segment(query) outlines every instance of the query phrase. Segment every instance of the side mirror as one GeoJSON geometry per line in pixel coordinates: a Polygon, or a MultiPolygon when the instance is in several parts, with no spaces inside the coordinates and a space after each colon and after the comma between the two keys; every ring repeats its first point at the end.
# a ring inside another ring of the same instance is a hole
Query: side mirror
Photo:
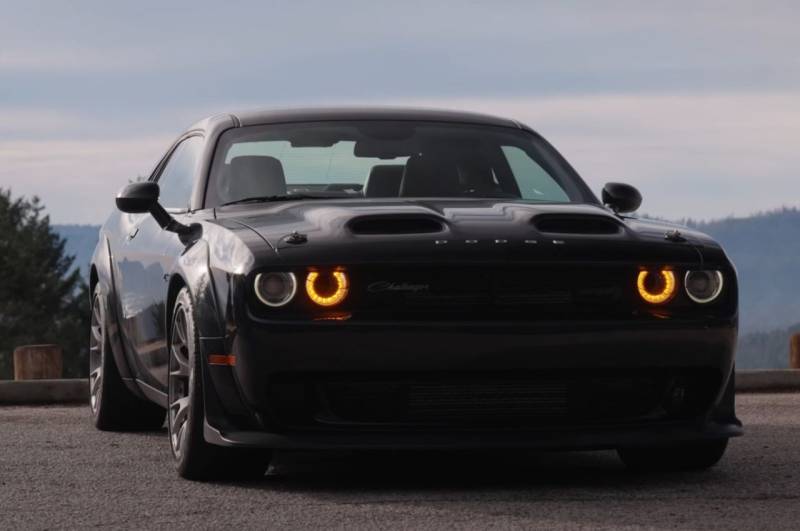
{"type": "Polygon", "coordinates": [[[602,190],[602,203],[610,207],[615,213],[628,213],[636,211],[642,203],[642,197],[639,191],[634,187],[630,185],[621,183],[607,183],[602,190]]]}
{"type": "Polygon", "coordinates": [[[148,181],[146,182],[137,182],[129,184],[122,189],[118,194],[116,198],[116,205],[119,210],[126,213],[143,213],[150,212],[157,203],[160,192],[159,185],[154,182],[148,181]]]}
{"type": "Polygon", "coordinates": [[[116,198],[116,205],[120,211],[133,214],[144,213],[150,213],[162,229],[182,235],[190,234],[193,229],[189,226],[184,225],[172,217],[158,202],[160,191],[159,185],[153,181],[129,183],[118,194],[116,198]]]}

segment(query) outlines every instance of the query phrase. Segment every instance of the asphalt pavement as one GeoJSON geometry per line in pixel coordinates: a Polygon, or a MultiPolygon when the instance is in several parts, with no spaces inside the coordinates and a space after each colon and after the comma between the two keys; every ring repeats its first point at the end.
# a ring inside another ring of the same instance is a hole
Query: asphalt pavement
{"type": "Polygon", "coordinates": [[[121,528],[252,529],[298,528],[509,529],[651,528],[800,529],[800,394],[755,394],[738,396],[739,417],[745,422],[746,436],[732,441],[724,460],[711,471],[644,476],[627,473],[613,452],[547,453],[281,453],[265,478],[255,483],[194,483],[179,479],[173,469],[165,432],[105,433],[92,429],[88,407],[0,407],[0,529],[121,528]]]}

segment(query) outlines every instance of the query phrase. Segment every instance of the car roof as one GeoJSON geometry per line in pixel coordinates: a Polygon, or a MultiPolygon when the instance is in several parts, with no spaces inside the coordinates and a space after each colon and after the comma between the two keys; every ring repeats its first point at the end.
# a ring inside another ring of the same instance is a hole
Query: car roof
{"type": "Polygon", "coordinates": [[[224,117],[233,122],[235,126],[246,126],[268,124],[319,121],[365,120],[394,120],[427,121],[476,124],[529,129],[518,122],[508,119],[485,114],[450,110],[403,107],[319,107],[317,108],[296,108],[251,110],[213,116],[200,121],[189,129],[210,129],[224,117]]]}

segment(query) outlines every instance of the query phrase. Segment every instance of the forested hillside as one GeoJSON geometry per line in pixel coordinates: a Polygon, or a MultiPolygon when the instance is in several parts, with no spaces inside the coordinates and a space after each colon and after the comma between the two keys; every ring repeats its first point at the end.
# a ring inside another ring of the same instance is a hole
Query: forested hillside
{"type": "Polygon", "coordinates": [[[18,346],[57,343],[63,348],[63,375],[69,377],[86,377],[90,315],[89,293],[83,280],[73,266],[73,260],[64,241],[51,227],[43,206],[37,198],[12,197],[11,191],[0,187],[0,297],[0,380],[13,377],[13,352],[18,346]]]}
{"type": "MultiPolygon", "coordinates": [[[[788,356],[788,339],[791,331],[800,331],[800,211],[796,209],[783,209],[744,218],[732,218],[703,222],[688,220],[684,223],[710,234],[722,243],[738,270],[740,287],[741,323],[741,337],[737,362],[739,367],[786,367],[788,356]]],[[[67,240],[66,253],[76,255],[75,265],[80,267],[84,276],[88,276],[88,267],[97,239],[99,227],[88,225],[57,225],[53,228],[67,240]]]]}

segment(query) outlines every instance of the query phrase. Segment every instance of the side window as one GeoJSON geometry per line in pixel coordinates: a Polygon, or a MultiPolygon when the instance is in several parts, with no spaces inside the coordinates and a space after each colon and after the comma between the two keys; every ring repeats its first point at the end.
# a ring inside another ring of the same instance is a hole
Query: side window
{"type": "Polygon", "coordinates": [[[502,146],[502,150],[518,184],[523,199],[557,202],[568,202],[570,198],[554,178],[523,150],[513,146],[502,146]]]}
{"type": "Polygon", "coordinates": [[[200,159],[203,142],[202,137],[194,136],[186,139],[179,144],[173,152],[157,179],[160,189],[160,196],[159,201],[163,207],[170,209],[188,209],[196,177],[196,169],[200,159]]]}

